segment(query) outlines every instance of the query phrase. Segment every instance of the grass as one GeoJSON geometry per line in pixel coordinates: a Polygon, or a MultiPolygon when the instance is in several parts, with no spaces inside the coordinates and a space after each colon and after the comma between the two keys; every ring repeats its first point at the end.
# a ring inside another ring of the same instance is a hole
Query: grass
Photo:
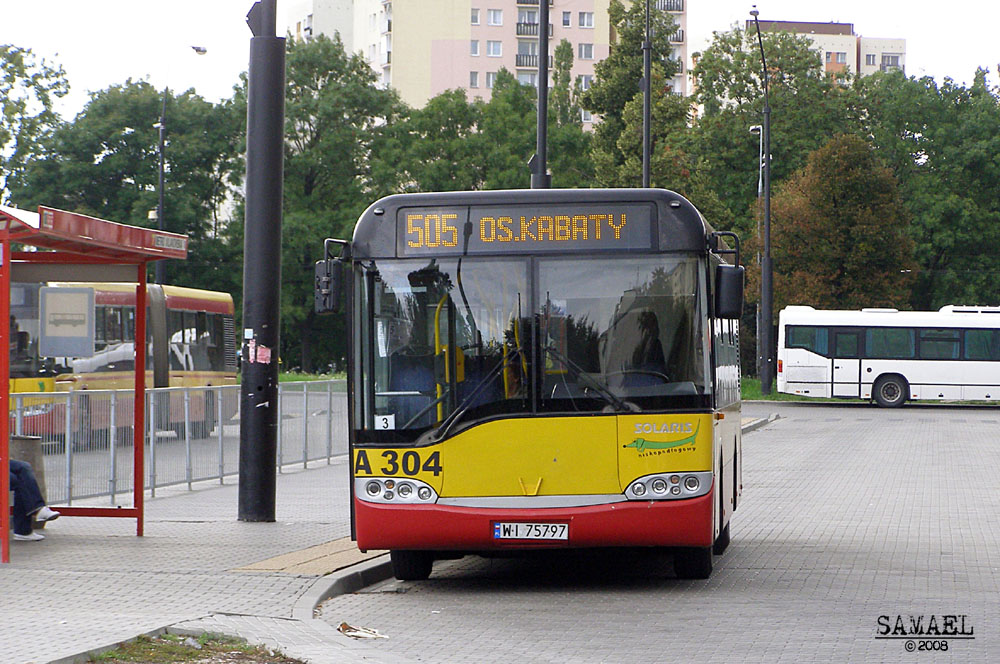
{"type": "Polygon", "coordinates": [[[206,663],[227,662],[249,664],[303,664],[300,660],[292,659],[261,646],[252,646],[241,640],[216,634],[205,634],[196,638],[165,634],[160,636],[144,636],[90,659],[93,664],[143,664],[206,663]]]}
{"type": "Polygon", "coordinates": [[[318,374],[311,374],[295,372],[279,372],[279,382],[306,382],[332,380],[342,380],[346,379],[346,373],[318,374]]]}
{"type": "Polygon", "coordinates": [[[771,395],[762,395],[761,388],[760,379],[756,378],[747,378],[745,377],[741,379],[741,395],[743,400],[787,401],[812,402],[825,402],[834,401],[833,399],[823,398],[809,398],[796,395],[778,392],[772,383],[771,395]]]}

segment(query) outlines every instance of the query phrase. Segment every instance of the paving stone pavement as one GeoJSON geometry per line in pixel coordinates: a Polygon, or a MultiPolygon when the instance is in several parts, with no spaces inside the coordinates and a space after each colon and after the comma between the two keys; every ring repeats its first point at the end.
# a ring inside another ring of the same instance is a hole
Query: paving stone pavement
{"type": "Polygon", "coordinates": [[[559,553],[532,558],[486,559],[473,556],[436,563],[430,580],[417,582],[384,581],[360,592],[336,596],[323,604],[319,616],[335,621],[363,621],[391,638],[371,644],[382,653],[403,653],[421,662],[469,664],[503,662],[578,664],[661,661],[723,662],[953,662],[989,664],[1000,660],[1000,494],[998,485],[1000,411],[995,408],[904,407],[893,412],[850,401],[843,404],[744,404],[744,416],[779,411],[781,418],[744,437],[743,498],[733,523],[733,541],[708,581],[676,580],[668,555],[639,551],[587,555],[559,553]],[[935,616],[940,630],[946,615],[964,615],[975,640],[949,640],[945,651],[940,638],[880,640],[877,621],[884,615],[889,626],[935,616]],[[935,649],[910,652],[924,644],[935,649]]]}
{"type": "MultiPolygon", "coordinates": [[[[194,489],[158,489],[156,498],[147,498],[144,537],[135,537],[135,519],[64,517],[47,525],[43,542],[11,542],[11,563],[0,566],[0,664],[85,663],[89,654],[141,635],[165,630],[181,634],[226,633],[269,646],[313,664],[407,662],[405,655],[385,652],[337,633],[328,611],[326,622],[313,618],[313,608],[324,599],[382,580],[389,571],[386,556],[327,575],[322,571],[283,571],[261,561],[302,557],[288,555],[349,537],[348,470],[344,456],[328,465],[324,462],[303,468],[286,469],[277,479],[276,522],[252,523],[237,521],[238,489],[234,481],[224,486],[203,484],[194,489]]],[[[755,426],[761,423],[747,418],[744,425],[755,426]]]]}
{"type": "Polygon", "coordinates": [[[347,466],[343,457],[330,466],[324,463],[278,474],[275,523],[250,523],[237,521],[238,496],[236,483],[157,492],[157,498],[146,501],[145,536],[135,537],[135,519],[63,517],[47,525],[43,542],[11,542],[11,563],[0,567],[0,663],[86,662],[85,653],[165,628],[184,633],[219,632],[234,634],[316,664],[385,661],[384,657],[313,619],[310,613],[319,596],[344,573],[328,576],[268,570],[239,570],[261,561],[348,537],[347,466]]]}

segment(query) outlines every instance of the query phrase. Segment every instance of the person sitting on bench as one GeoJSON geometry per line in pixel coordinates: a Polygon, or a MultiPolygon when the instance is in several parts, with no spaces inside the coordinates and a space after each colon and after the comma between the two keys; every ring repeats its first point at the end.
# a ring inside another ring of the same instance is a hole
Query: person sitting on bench
{"type": "Polygon", "coordinates": [[[10,487],[14,493],[13,516],[14,534],[13,539],[19,541],[39,541],[44,539],[44,534],[33,532],[33,521],[45,522],[57,519],[61,514],[47,507],[41,493],[31,465],[25,462],[11,459],[9,469],[10,487]]]}

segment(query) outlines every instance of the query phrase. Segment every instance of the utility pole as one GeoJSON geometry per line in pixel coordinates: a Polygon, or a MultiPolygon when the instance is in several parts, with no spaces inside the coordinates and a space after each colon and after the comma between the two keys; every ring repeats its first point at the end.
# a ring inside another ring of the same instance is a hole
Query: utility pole
{"type": "Polygon", "coordinates": [[[763,395],[770,395],[774,373],[774,365],[772,336],[773,322],[773,271],[770,244],[771,203],[770,198],[771,189],[770,180],[770,120],[771,110],[768,97],[769,81],[758,16],[759,13],[755,5],[750,13],[754,19],[762,63],[764,102],[762,130],[763,134],[763,191],[764,209],[763,232],[763,254],[761,262],[761,310],[759,335],[763,357],[761,372],[761,390],[763,395]]]}
{"type": "Polygon", "coordinates": [[[539,51],[537,109],[536,152],[529,161],[529,168],[531,172],[530,185],[531,189],[548,189],[551,185],[551,177],[547,171],[547,122],[548,92],[549,4],[550,0],[539,0],[539,51]]]}
{"type": "Polygon", "coordinates": [[[246,199],[244,257],[242,361],[238,517],[242,521],[271,522],[275,521],[276,483],[276,456],[278,417],[278,367],[280,295],[285,63],[285,39],[276,37],[276,0],[258,0],[249,11],[247,21],[254,36],[251,40],[248,87],[246,199]]]}
{"type": "Polygon", "coordinates": [[[643,57],[643,109],[642,184],[643,188],[648,188],[650,184],[651,120],[651,52],[650,11],[650,0],[646,0],[645,7],[645,38],[642,45],[643,57]]]}

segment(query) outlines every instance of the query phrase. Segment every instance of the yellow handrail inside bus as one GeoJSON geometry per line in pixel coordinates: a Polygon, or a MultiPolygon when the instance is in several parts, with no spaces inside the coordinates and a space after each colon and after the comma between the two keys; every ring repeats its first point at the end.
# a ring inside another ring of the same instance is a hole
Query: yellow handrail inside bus
{"type": "MultiPolygon", "coordinates": [[[[442,308],[448,297],[447,293],[442,296],[437,305],[434,318],[434,339],[435,357],[447,348],[440,343],[440,316],[442,308]]],[[[442,384],[435,380],[435,395],[438,400],[437,409],[437,422],[443,421],[444,413],[442,398],[444,393],[442,384]]],[[[445,381],[448,382],[449,378],[449,370],[447,352],[445,355],[445,381]]]]}

